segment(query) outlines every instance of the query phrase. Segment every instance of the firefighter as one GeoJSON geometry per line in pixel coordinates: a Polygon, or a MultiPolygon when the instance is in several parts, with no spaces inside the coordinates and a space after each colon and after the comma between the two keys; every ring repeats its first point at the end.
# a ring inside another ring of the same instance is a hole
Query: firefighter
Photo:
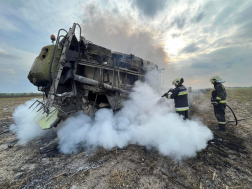
{"type": "Polygon", "coordinates": [[[187,119],[188,119],[188,112],[189,108],[188,101],[187,93],[187,89],[186,87],[182,85],[184,81],[184,79],[182,78],[177,78],[173,80],[172,84],[175,85],[175,89],[171,89],[166,93],[163,96],[167,97],[169,99],[174,99],[175,105],[175,109],[178,114],[183,116],[184,120],[187,119]],[[171,92],[171,94],[167,94],[170,92],[171,92]]]}
{"type": "Polygon", "coordinates": [[[214,109],[215,116],[218,121],[218,128],[215,129],[222,131],[225,131],[226,123],[225,115],[226,101],[226,91],[224,86],[222,83],[226,82],[224,81],[218,76],[215,76],[210,79],[210,80],[213,85],[214,85],[214,89],[212,92],[211,104],[213,105],[214,109]]]}

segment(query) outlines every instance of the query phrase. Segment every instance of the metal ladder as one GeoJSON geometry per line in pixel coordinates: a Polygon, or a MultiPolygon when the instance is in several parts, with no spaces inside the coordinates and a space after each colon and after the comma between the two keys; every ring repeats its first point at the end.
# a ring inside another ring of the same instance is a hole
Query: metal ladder
{"type": "Polygon", "coordinates": [[[75,34],[75,29],[78,24],[74,23],[72,27],[73,28],[70,28],[68,32],[66,38],[65,36],[65,41],[61,55],[59,61],[56,72],[55,76],[53,79],[52,85],[51,85],[47,100],[44,109],[47,114],[51,113],[50,112],[50,110],[54,101],[54,100],[58,86],[63,69],[65,64],[67,60],[67,53],[73,37],[75,34]]]}

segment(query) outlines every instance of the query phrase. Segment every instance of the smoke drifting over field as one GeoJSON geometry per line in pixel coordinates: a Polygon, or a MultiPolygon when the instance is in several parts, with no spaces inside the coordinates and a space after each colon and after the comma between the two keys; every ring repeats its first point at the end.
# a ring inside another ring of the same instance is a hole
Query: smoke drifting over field
{"type": "MultiPolygon", "coordinates": [[[[200,122],[188,120],[185,121],[175,113],[174,109],[173,100],[161,99],[159,94],[148,84],[137,81],[135,84],[134,90],[130,95],[130,99],[126,101],[123,108],[118,112],[113,114],[112,110],[106,109],[101,109],[95,113],[94,119],[80,112],[76,113],[66,120],[61,122],[58,127],[57,134],[59,139],[59,148],[62,153],[70,153],[75,152],[80,145],[90,148],[101,146],[107,149],[110,149],[117,146],[121,148],[131,144],[136,144],[150,148],[156,148],[160,154],[170,156],[177,160],[195,156],[197,151],[204,149],[207,145],[207,141],[211,139],[213,136],[210,130],[200,122]]],[[[44,131],[37,126],[32,120],[35,113],[31,111],[27,112],[28,107],[32,102],[30,101],[25,104],[18,107],[13,115],[17,126],[11,126],[15,130],[22,144],[37,137],[42,136],[53,131],[44,131]]]]}
{"type": "Polygon", "coordinates": [[[32,109],[36,107],[34,106],[33,108],[29,109],[29,107],[33,104],[36,99],[32,99],[34,100],[27,101],[25,104],[18,106],[13,114],[13,119],[14,117],[15,124],[10,126],[10,130],[15,133],[16,133],[20,144],[25,144],[30,141],[38,137],[46,136],[48,134],[54,132],[52,131],[46,130],[42,130],[33,120],[36,114],[36,112],[39,107],[38,107],[34,110],[32,109]]]}

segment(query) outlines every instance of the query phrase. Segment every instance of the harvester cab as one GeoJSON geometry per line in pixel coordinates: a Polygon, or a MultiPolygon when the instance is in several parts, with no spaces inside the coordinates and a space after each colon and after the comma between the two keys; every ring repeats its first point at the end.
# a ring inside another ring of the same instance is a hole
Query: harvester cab
{"type": "Polygon", "coordinates": [[[67,31],[60,28],[56,39],[52,34],[51,39],[53,44],[48,46],[43,47],[39,55],[35,60],[27,77],[33,85],[37,86],[38,90],[43,92],[43,100],[34,102],[32,106],[36,105],[38,114],[33,120],[44,129],[49,129],[56,126],[60,121],[65,119],[72,113],[82,110],[89,115],[93,115],[98,109],[106,107],[115,110],[120,109],[127,98],[136,80],[144,80],[144,75],[148,69],[159,69],[156,65],[131,54],[125,54],[117,52],[113,52],[109,49],[97,45],[85,39],[81,34],[81,28],[79,24],[74,23],[72,27],[67,31]],[[80,36],[77,38],[75,34],[76,28],[78,28],[80,36]],[[63,31],[67,34],[62,35],[63,31]]]}

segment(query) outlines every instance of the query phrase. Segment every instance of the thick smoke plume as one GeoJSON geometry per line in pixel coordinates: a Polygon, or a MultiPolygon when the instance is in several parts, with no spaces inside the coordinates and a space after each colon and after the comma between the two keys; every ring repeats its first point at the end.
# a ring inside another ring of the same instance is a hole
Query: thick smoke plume
{"type": "MultiPolygon", "coordinates": [[[[125,147],[130,144],[136,144],[150,148],[154,148],[158,150],[160,154],[170,156],[177,160],[195,156],[197,151],[204,149],[207,145],[207,141],[211,139],[213,136],[210,130],[200,122],[188,120],[184,121],[179,115],[175,113],[173,101],[167,99],[161,98],[154,88],[148,84],[137,81],[128,101],[124,102],[124,107],[115,114],[109,109],[99,109],[93,118],[86,115],[82,112],[78,112],[59,124],[59,129],[56,131],[59,139],[59,148],[61,152],[66,153],[76,152],[80,145],[91,148],[102,147],[109,149],[117,146],[121,148],[125,147]]],[[[28,141],[33,139],[39,136],[43,136],[46,132],[39,128],[32,120],[35,114],[30,111],[24,114],[26,108],[33,102],[30,101],[25,104],[18,107],[13,115],[16,123],[16,127],[12,126],[16,131],[18,137],[23,144],[28,141]]]]}
{"type": "Polygon", "coordinates": [[[85,21],[82,25],[83,30],[82,35],[87,39],[91,41],[96,44],[103,46],[112,50],[112,51],[116,51],[129,54],[133,54],[137,56],[152,62],[156,64],[161,67],[165,67],[164,63],[165,59],[168,59],[164,49],[164,42],[158,39],[158,31],[152,31],[142,25],[141,26],[137,25],[137,22],[131,12],[129,12],[126,14],[120,14],[117,7],[114,11],[104,10],[98,4],[91,3],[84,7],[84,15],[85,21]]]}
{"type": "Polygon", "coordinates": [[[21,105],[16,108],[13,114],[13,117],[15,124],[11,125],[10,128],[11,131],[17,134],[18,139],[20,144],[25,144],[30,141],[36,138],[45,136],[54,131],[42,130],[33,120],[33,119],[36,115],[36,113],[39,107],[35,108],[37,106],[33,106],[33,108],[29,109],[29,107],[38,99],[34,99],[29,101],[28,101],[24,104],[21,105]]]}

